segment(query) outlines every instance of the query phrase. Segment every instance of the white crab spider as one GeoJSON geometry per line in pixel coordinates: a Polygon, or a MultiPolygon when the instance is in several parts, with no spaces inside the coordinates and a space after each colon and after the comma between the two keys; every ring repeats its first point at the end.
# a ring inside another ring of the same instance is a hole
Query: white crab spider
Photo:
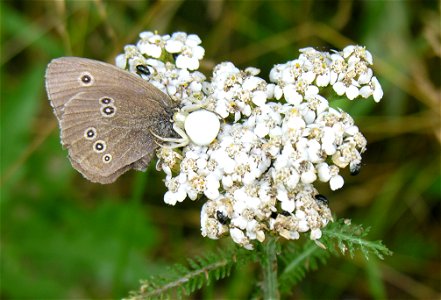
{"type": "Polygon", "coordinates": [[[182,108],[175,113],[173,117],[173,129],[179,134],[180,138],[168,138],[160,137],[154,134],[160,140],[171,143],[170,145],[165,145],[165,147],[176,148],[187,146],[191,142],[200,146],[208,146],[217,136],[220,129],[220,123],[218,115],[206,109],[201,109],[201,105],[191,105],[182,108]]]}

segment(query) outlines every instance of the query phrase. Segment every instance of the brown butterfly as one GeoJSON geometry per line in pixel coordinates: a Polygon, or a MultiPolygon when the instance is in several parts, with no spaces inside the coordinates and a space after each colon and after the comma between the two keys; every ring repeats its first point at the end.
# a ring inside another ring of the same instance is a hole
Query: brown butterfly
{"type": "Polygon", "coordinates": [[[154,134],[161,137],[170,137],[174,134],[172,121],[175,105],[169,97],[151,84],[135,75],[109,64],[89,59],[74,57],[64,57],[55,59],[49,63],[46,72],[46,88],[49,99],[59,123],[61,140],[62,145],[67,149],[72,166],[90,181],[104,184],[113,182],[122,174],[131,169],[145,170],[154,154],[157,147],[154,134]]]}

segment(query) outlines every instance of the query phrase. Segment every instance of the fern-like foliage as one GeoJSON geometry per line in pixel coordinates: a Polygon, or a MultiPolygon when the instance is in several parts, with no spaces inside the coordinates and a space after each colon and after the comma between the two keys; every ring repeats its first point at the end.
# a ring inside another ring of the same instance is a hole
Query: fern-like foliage
{"type": "Polygon", "coordinates": [[[320,241],[334,254],[338,255],[337,249],[343,254],[349,253],[352,259],[354,256],[355,251],[360,251],[368,261],[371,255],[375,256],[382,260],[384,259],[384,255],[392,255],[392,252],[380,241],[370,241],[365,239],[370,230],[370,227],[364,228],[360,225],[351,223],[350,220],[345,219],[341,219],[336,222],[329,224],[323,231],[323,236],[320,241]]]}
{"type": "Polygon", "coordinates": [[[284,247],[280,257],[281,263],[280,267],[284,267],[279,276],[279,288],[281,293],[287,293],[298,283],[305,277],[307,272],[312,270],[316,270],[320,265],[325,265],[330,256],[330,252],[323,249],[312,241],[308,239],[304,244],[296,243],[289,243],[284,247]]]}
{"type": "MultiPolygon", "coordinates": [[[[352,258],[358,250],[367,260],[372,255],[381,259],[393,253],[379,241],[369,241],[365,239],[370,229],[365,229],[360,225],[353,225],[347,220],[342,219],[329,224],[322,230],[323,236],[318,242],[307,239],[303,241],[292,241],[287,243],[282,247],[277,243],[274,253],[280,253],[277,257],[281,271],[277,279],[273,280],[273,286],[277,287],[277,280],[280,293],[285,294],[290,292],[293,286],[300,282],[305,277],[307,272],[316,269],[327,262],[331,255],[339,256],[348,253],[352,258]]],[[[147,299],[177,299],[190,294],[208,284],[213,280],[218,280],[230,275],[232,268],[239,265],[260,261],[263,270],[268,254],[264,246],[257,243],[256,250],[250,251],[236,246],[209,253],[193,259],[188,259],[187,264],[175,264],[162,276],[156,276],[141,282],[140,290],[131,293],[128,299],[132,300],[147,299]]],[[[266,291],[263,283],[261,291],[266,291]]],[[[277,274],[277,270],[273,271],[277,274]]]]}
{"type": "Polygon", "coordinates": [[[176,264],[169,268],[165,275],[161,276],[154,276],[147,280],[142,281],[140,288],[137,292],[132,292],[126,300],[155,299],[180,299],[184,295],[188,295],[204,286],[209,284],[212,280],[216,281],[228,276],[235,265],[257,260],[258,256],[253,252],[235,246],[228,249],[224,249],[213,252],[191,259],[187,259],[187,265],[176,264]]]}
{"type": "Polygon", "coordinates": [[[360,251],[367,260],[373,255],[381,259],[386,255],[390,255],[393,253],[380,241],[369,241],[365,239],[369,231],[369,228],[365,229],[360,225],[355,225],[344,219],[341,219],[330,224],[322,230],[323,234],[321,240],[316,242],[309,240],[302,245],[295,243],[290,243],[282,250],[282,254],[280,258],[285,267],[280,274],[279,279],[280,289],[282,293],[286,293],[290,291],[292,287],[303,279],[308,271],[317,269],[319,265],[325,265],[331,254],[337,256],[349,253],[352,259],[356,251],[360,251]]]}

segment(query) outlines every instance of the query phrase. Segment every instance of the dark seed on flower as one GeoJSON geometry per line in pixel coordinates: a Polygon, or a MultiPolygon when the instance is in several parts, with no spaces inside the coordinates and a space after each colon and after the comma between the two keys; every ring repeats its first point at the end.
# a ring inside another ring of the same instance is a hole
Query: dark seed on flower
{"type": "Polygon", "coordinates": [[[229,217],[224,215],[221,211],[217,211],[216,214],[217,219],[222,225],[226,225],[230,223],[230,221],[231,221],[229,217]]]}
{"type": "Polygon", "coordinates": [[[353,176],[358,175],[360,173],[361,165],[360,163],[356,164],[350,164],[350,174],[353,176]]]}
{"type": "Polygon", "coordinates": [[[144,65],[137,65],[136,68],[138,75],[144,75],[148,76],[152,74],[151,73],[148,67],[144,65]]]}
{"type": "Polygon", "coordinates": [[[324,195],[318,194],[316,195],[315,196],[316,201],[323,204],[328,205],[328,200],[324,195]]]}

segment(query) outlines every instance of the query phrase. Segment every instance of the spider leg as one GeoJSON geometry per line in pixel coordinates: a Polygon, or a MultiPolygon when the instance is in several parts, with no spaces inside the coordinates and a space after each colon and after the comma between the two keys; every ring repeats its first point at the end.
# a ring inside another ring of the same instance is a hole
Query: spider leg
{"type": "Polygon", "coordinates": [[[172,149],[174,148],[178,148],[183,147],[189,144],[190,140],[188,136],[183,129],[179,128],[176,124],[173,124],[173,128],[175,131],[181,137],[179,138],[170,138],[162,137],[158,135],[151,131],[150,131],[152,135],[156,137],[158,139],[164,142],[171,143],[169,144],[160,144],[156,141],[155,141],[159,146],[172,149]]]}

